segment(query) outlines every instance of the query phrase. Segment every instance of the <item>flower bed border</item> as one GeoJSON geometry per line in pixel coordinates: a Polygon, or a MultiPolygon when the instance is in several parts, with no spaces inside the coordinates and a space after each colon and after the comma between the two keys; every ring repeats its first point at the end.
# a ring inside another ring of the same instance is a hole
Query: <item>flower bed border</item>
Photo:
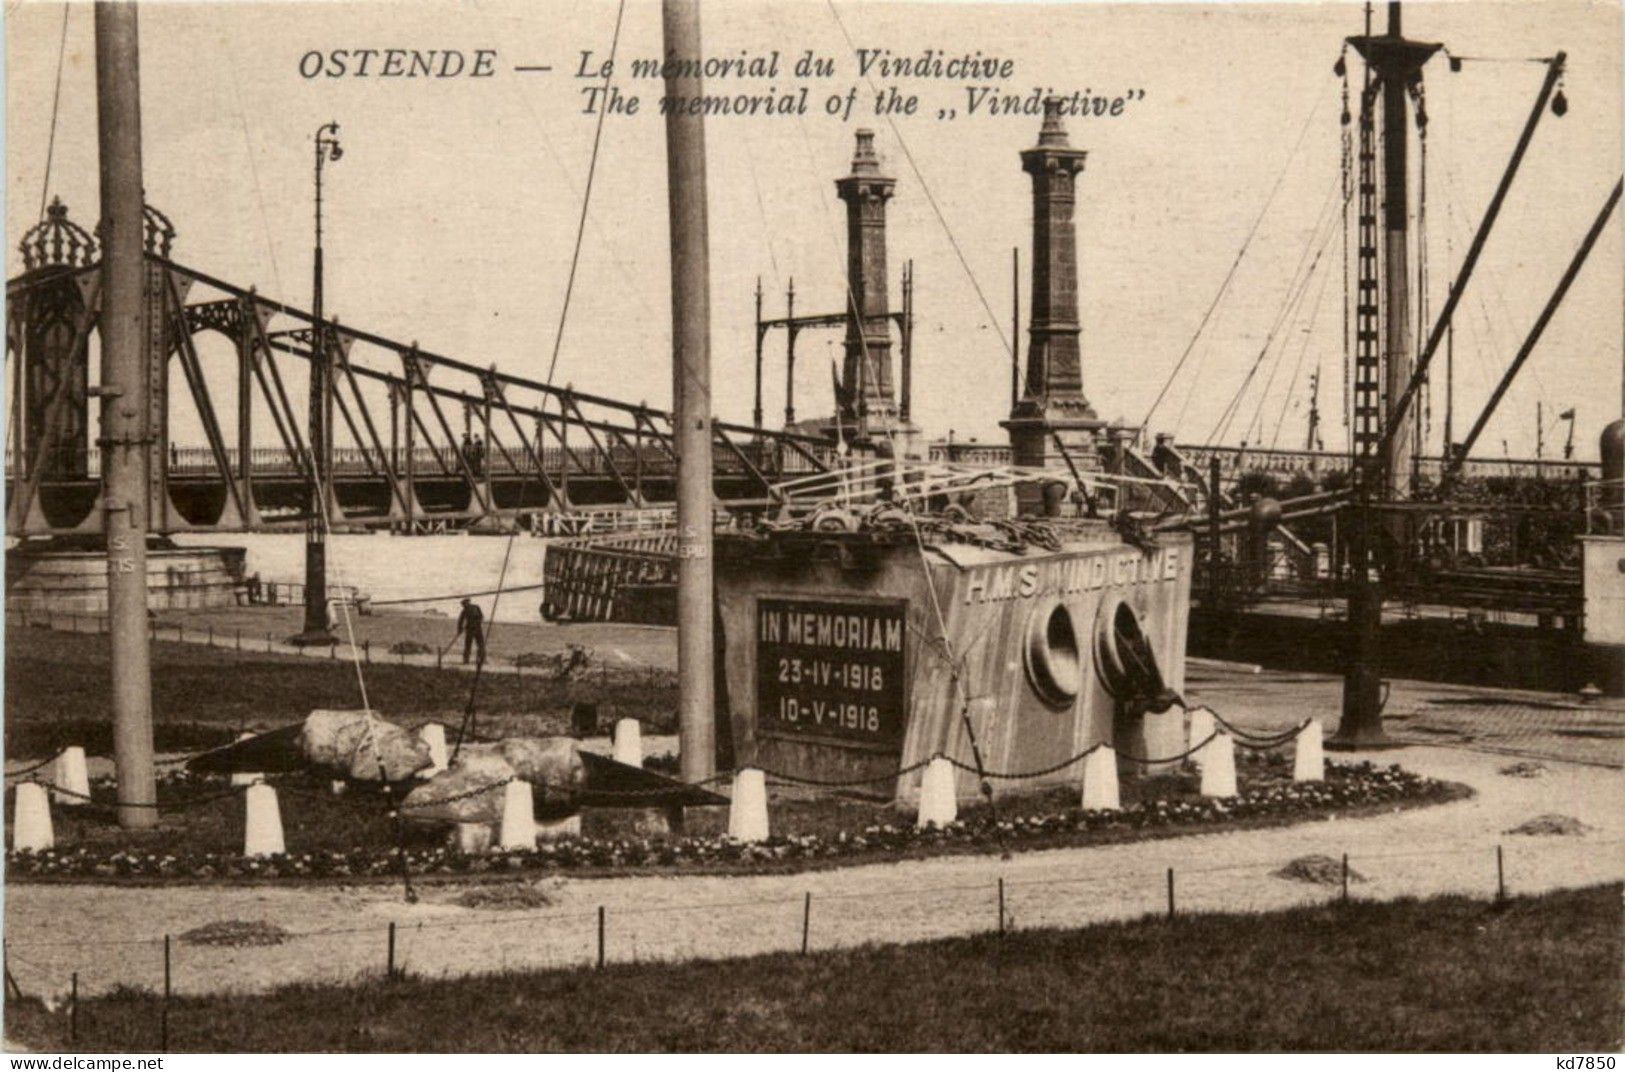
{"type": "MultiPolygon", "coordinates": [[[[523,875],[579,877],[780,874],[938,856],[1080,847],[1247,829],[1388,812],[1464,799],[1473,795],[1470,787],[1421,776],[1393,765],[1329,763],[1325,782],[1275,781],[1244,788],[1237,797],[1137,801],[1115,812],[1076,809],[996,820],[987,813],[940,828],[916,829],[912,823],[873,824],[852,835],[776,835],[762,843],[744,844],[725,837],[573,839],[539,845],[537,849],[464,854],[443,847],[408,849],[407,862],[413,884],[478,881],[523,875]]],[[[7,853],[8,882],[46,884],[147,885],[330,885],[387,884],[401,881],[400,853],[392,847],[286,854],[254,860],[227,853],[167,854],[78,850],[7,853]]]]}

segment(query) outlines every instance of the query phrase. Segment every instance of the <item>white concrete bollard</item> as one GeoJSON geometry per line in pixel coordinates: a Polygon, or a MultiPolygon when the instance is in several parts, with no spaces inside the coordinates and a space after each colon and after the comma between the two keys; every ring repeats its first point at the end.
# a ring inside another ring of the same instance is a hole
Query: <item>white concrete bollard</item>
{"type": "Polygon", "coordinates": [[[418,729],[418,738],[428,747],[432,766],[416,773],[419,778],[429,778],[447,769],[448,763],[448,753],[444,725],[437,723],[428,723],[418,729]]]}
{"type": "MultiPolygon", "coordinates": [[[[235,788],[252,785],[264,781],[263,773],[239,772],[230,775],[230,785],[235,788]]],[[[237,742],[252,738],[255,734],[248,732],[241,732],[237,738],[237,742]]]]}
{"type": "Polygon", "coordinates": [[[1141,754],[1145,759],[1160,761],[1143,764],[1143,769],[1147,775],[1165,773],[1176,768],[1181,761],[1170,759],[1185,751],[1184,712],[1176,706],[1162,713],[1148,712],[1142,716],[1141,754]]]}
{"type": "Polygon", "coordinates": [[[54,802],[70,806],[81,806],[89,803],[90,789],[86,756],[82,746],[70,746],[61,752],[55,761],[53,781],[56,788],[51,795],[54,802]]]}
{"type": "Polygon", "coordinates": [[[460,852],[467,855],[483,853],[490,849],[492,841],[492,829],[489,823],[457,823],[453,834],[455,847],[460,852]]]}
{"type": "Polygon", "coordinates": [[[728,836],[743,842],[756,842],[766,840],[770,834],[764,771],[753,768],[746,768],[737,772],[734,781],[729,816],[728,836]]]}
{"type": "Polygon", "coordinates": [[[49,799],[44,787],[34,782],[23,782],[16,787],[12,847],[13,851],[29,851],[40,852],[51,849],[54,845],[54,834],[49,799]]]}
{"type": "Polygon", "coordinates": [[[1323,729],[1319,721],[1310,719],[1298,733],[1295,745],[1293,781],[1322,781],[1324,777],[1323,729]]]}
{"type": "Polygon", "coordinates": [[[1201,795],[1207,797],[1234,797],[1237,793],[1236,773],[1234,754],[1234,744],[1230,736],[1221,732],[1202,749],[1201,762],[1201,795]]]}
{"type": "Polygon", "coordinates": [[[917,819],[917,827],[923,828],[932,825],[945,826],[957,820],[957,800],[955,770],[949,760],[942,756],[935,756],[927,766],[922,778],[917,819]]]}
{"type": "Polygon", "coordinates": [[[1120,810],[1120,796],[1116,753],[1111,747],[1102,745],[1086,755],[1083,761],[1083,768],[1080,806],[1085,810],[1120,810]]]}
{"type": "Polygon", "coordinates": [[[582,834],[582,816],[578,813],[563,818],[550,820],[538,820],[536,824],[538,840],[550,842],[580,838],[582,834]]]}
{"type": "Polygon", "coordinates": [[[277,794],[273,787],[262,782],[249,786],[245,793],[246,817],[243,856],[254,857],[282,854],[286,852],[277,794]]]}
{"type": "Polygon", "coordinates": [[[513,849],[535,849],[537,835],[532,788],[529,782],[516,779],[507,783],[504,787],[503,809],[499,835],[499,848],[504,850],[513,849]]]}
{"type": "MultiPolygon", "coordinates": [[[[1185,750],[1198,747],[1213,734],[1216,728],[1214,716],[1210,708],[1198,707],[1189,711],[1188,741],[1185,750]]],[[[1203,761],[1199,751],[1191,756],[1192,761],[1199,769],[1203,761]]]]}
{"type": "Polygon", "coordinates": [[[615,723],[613,731],[612,757],[616,762],[635,767],[641,768],[644,761],[640,722],[634,718],[622,718],[615,723]]]}

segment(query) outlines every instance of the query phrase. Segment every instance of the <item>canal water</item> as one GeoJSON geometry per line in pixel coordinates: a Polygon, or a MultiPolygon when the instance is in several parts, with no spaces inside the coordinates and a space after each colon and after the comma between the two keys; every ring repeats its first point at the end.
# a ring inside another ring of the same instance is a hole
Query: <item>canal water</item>
{"type": "MultiPolygon", "coordinates": [[[[497,590],[510,540],[507,536],[456,534],[405,537],[382,533],[336,533],[328,539],[328,584],[353,586],[382,611],[458,613],[460,593],[497,590]],[[423,602],[393,605],[387,601],[439,597],[423,602]]],[[[512,551],[500,600],[494,595],[475,596],[489,620],[509,622],[539,622],[542,570],[547,540],[522,534],[511,541],[512,551]]],[[[304,538],[302,534],[179,534],[173,537],[182,546],[240,546],[247,549],[247,573],[258,573],[264,582],[304,582],[304,538]]]]}

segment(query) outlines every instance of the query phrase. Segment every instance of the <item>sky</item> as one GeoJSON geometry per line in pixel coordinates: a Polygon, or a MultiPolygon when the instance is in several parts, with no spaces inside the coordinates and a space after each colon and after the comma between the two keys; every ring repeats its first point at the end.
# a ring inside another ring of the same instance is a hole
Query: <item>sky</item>
{"type": "MultiPolygon", "coordinates": [[[[1015,72],[997,85],[1018,96],[1040,86],[1125,100],[1118,116],[1069,118],[1072,144],[1089,152],[1076,205],[1085,392],[1101,416],[1138,425],[1167,386],[1150,424],[1187,440],[1303,446],[1311,375],[1318,370],[1325,445],[1342,447],[1342,249],[1336,217],[1341,83],[1332,66],[1363,18],[1358,4],[853,3],[849,0],[739,0],[704,5],[705,51],[713,57],[781,55],[779,77],[712,79],[708,91],[809,93],[809,115],[713,117],[707,121],[714,396],[719,416],[750,419],[755,288],[761,278],[769,316],[783,315],[783,291],[793,277],[799,313],[841,310],[846,226],[833,181],[848,170],[855,129],[870,126],[897,192],[888,209],[893,307],[902,263],[912,258],[917,278],[914,417],[928,435],[1001,440],[1008,400],[1012,247],[1030,264],[1031,190],[1018,154],[1037,140],[1037,117],[969,115],[967,87],[995,83],[896,79],[921,101],[915,115],[875,117],[855,49],[1009,58],[1015,72]],[[792,64],[806,49],[835,61],[833,76],[797,80],[792,64]],[[827,115],[823,102],[857,87],[852,115],[827,115]]],[[[608,56],[619,9],[608,0],[441,3],[257,2],[141,4],[145,184],[151,201],[175,220],[179,262],[307,307],[311,293],[311,139],[318,125],[336,119],[345,156],[326,171],[326,305],[342,322],[538,380],[548,375],[599,118],[584,111],[582,51],[608,56]],[[399,48],[496,52],[488,78],[303,77],[311,51],[399,48]]],[[[1545,116],[1456,319],[1456,435],[1476,416],[1621,171],[1621,11],[1618,3],[1408,3],[1405,30],[1469,58],[1455,74],[1439,56],[1427,68],[1429,292],[1436,312],[1533,102],[1545,69],[1529,59],[1567,50],[1566,117],[1545,116]]],[[[605,118],[578,272],[558,351],[557,383],[663,407],[670,402],[670,318],[664,147],[658,81],[634,78],[627,64],[660,56],[659,4],[626,0],[613,85],[643,99],[638,113],[605,118]]],[[[97,202],[92,7],[51,3],[23,0],[6,8],[6,215],[8,275],[21,270],[15,244],[53,195],[89,228],[97,202]],[[59,44],[64,58],[52,145],[59,44]]],[[[1536,410],[1577,409],[1577,454],[1595,458],[1599,430],[1620,414],[1625,350],[1621,225],[1617,212],[1533,357],[1488,429],[1477,453],[1533,455],[1536,410]]],[[[798,344],[797,416],[827,413],[840,332],[807,332],[798,344]]],[[[764,403],[770,425],[783,421],[782,335],[769,341],[764,403]]],[[[231,381],[224,344],[203,342],[215,396],[231,381]]],[[[1434,381],[1430,449],[1440,443],[1444,389],[1434,381]]],[[[182,412],[175,438],[202,443],[182,412]]],[[[1549,456],[1567,429],[1547,428],[1549,456]]]]}

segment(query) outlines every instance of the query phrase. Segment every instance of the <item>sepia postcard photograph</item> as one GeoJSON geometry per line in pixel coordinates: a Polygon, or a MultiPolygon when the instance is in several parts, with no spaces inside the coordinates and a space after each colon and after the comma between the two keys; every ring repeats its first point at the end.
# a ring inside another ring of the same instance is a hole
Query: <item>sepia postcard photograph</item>
{"type": "Polygon", "coordinates": [[[4,17],[5,478],[3,1038],[8,1068],[164,1070],[245,1054],[1088,1053],[1140,1068],[1258,1054],[1528,1055],[1516,1066],[1607,1072],[1625,1045],[1625,73],[1620,0],[1193,0],[7,0],[4,17]]]}

